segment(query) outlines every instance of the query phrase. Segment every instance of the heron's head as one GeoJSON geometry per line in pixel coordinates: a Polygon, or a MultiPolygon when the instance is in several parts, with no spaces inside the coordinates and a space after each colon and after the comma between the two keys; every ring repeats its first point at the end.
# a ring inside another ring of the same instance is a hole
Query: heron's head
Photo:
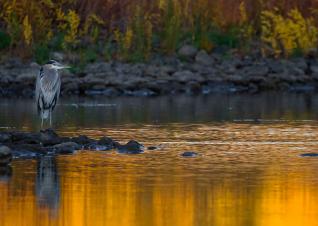
{"type": "Polygon", "coordinates": [[[62,64],[54,60],[51,60],[49,61],[44,65],[51,69],[60,70],[60,69],[69,68],[69,66],[65,65],[62,64]]]}

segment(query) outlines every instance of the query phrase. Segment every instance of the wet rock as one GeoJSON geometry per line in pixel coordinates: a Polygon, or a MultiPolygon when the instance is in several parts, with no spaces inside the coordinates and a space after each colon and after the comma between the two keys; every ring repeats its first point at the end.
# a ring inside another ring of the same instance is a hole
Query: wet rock
{"type": "Polygon", "coordinates": [[[115,147],[115,143],[111,138],[107,137],[101,137],[98,142],[99,145],[103,145],[108,146],[111,148],[114,148],[115,147]]]}
{"type": "Polygon", "coordinates": [[[2,145],[1,147],[0,145],[0,166],[6,166],[11,163],[12,157],[12,152],[10,148],[6,146],[2,145]]]}
{"type": "Polygon", "coordinates": [[[302,157],[318,157],[318,153],[305,153],[303,154],[299,155],[302,157]]]}
{"type": "Polygon", "coordinates": [[[12,137],[10,133],[9,133],[4,132],[0,133],[0,143],[6,143],[11,141],[11,137],[12,137]]]}
{"type": "Polygon", "coordinates": [[[47,130],[41,130],[40,133],[40,139],[41,143],[45,146],[58,144],[62,142],[62,139],[58,136],[54,130],[50,129],[45,129],[47,130]]]}
{"type": "Polygon", "coordinates": [[[254,66],[246,67],[244,69],[245,73],[250,77],[257,77],[264,78],[269,72],[269,68],[267,66],[263,65],[252,65],[254,66]]]}
{"type": "Polygon", "coordinates": [[[206,51],[202,50],[200,51],[199,51],[195,58],[196,63],[206,66],[212,66],[213,62],[213,58],[206,53],[206,51]]]}
{"type": "Polygon", "coordinates": [[[185,152],[180,155],[183,157],[197,157],[198,155],[198,153],[194,152],[185,152]]]}
{"type": "Polygon", "coordinates": [[[178,55],[183,58],[194,58],[198,51],[197,48],[191,45],[185,45],[181,47],[178,52],[178,55]]]}
{"type": "Polygon", "coordinates": [[[179,71],[173,74],[173,76],[177,81],[185,83],[186,82],[192,81],[196,81],[200,82],[204,80],[202,77],[202,76],[195,74],[192,72],[188,70],[183,70],[185,71],[179,71]]]}
{"type": "Polygon", "coordinates": [[[88,145],[88,149],[92,150],[101,151],[106,151],[111,150],[115,148],[117,144],[111,138],[107,137],[102,137],[96,142],[91,143],[88,145]]]}
{"type": "Polygon", "coordinates": [[[136,141],[132,140],[127,143],[128,144],[122,145],[117,143],[116,146],[117,149],[119,153],[128,154],[138,154],[143,152],[144,146],[136,141]]]}
{"type": "Polygon", "coordinates": [[[12,132],[11,135],[11,141],[16,144],[40,144],[41,142],[40,135],[36,133],[20,132],[12,132]]]}
{"type": "Polygon", "coordinates": [[[88,136],[82,135],[81,135],[77,137],[74,137],[70,139],[72,143],[73,142],[81,145],[86,145],[94,142],[96,141],[92,139],[87,137],[88,136]]]}
{"type": "Polygon", "coordinates": [[[76,143],[72,142],[63,142],[65,143],[58,144],[53,146],[53,151],[54,149],[55,153],[60,154],[70,154],[75,153],[73,152],[80,149],[80,145],[76,143]]]}

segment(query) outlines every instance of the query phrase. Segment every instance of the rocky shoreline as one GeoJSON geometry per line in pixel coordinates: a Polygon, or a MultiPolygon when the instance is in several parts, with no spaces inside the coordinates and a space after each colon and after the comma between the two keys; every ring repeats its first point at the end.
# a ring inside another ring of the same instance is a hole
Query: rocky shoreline
{"type": "MultiPolygon", "coordinates": [[[[271,90],[296,91],[305,92],[318,90],[318,59],[314,56],[305,58],[279,59],[232,55],[227,57],[216,53],[208,54],[204,51],[199,51],[191,46],[184,46],[178,51],[178,56],[162,57],[155,57],[146,63],[124,63],[115,61],[90,63],[80,72],[76,73],[65,71],[62,76],[62,95],[71,95],[92,96],[96,95],[113,96],[125,95],[130,96],[146,96],[169,95],[184,93],[191,95],[202,94],[206,95],[214,93],[257,92],[271,90]]],[[[17,96],[32,97],[33,93],[35,77],[38,71],[38,66],[33,63],[23,63],[15,58],[0,64],[0,97],[10,97],[17,96]]],[[[66,61],[62,54],[57,54],[58,61],[66,61]]]]}

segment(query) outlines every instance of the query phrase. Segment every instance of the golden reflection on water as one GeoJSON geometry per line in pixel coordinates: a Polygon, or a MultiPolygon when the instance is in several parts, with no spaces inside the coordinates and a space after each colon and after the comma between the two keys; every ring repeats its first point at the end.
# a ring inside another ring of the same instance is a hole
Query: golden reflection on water
{"type": "Polygon", "coordinates": [[[318,125],[313,123],[291,124],[284,123],[274,124],[244,124],[227,123],[204,125],[199,124],[189,125],[175,124],[156,126],[152,125],[130,126],[120,126],[101,130],[87,129],[75,131],[72,127],[59,132],[66,134],[88,134],[96,138],[106,134],[120,141],[124,140],[135,139],[147,145],[162,145],[159,151],[147,151],[140,155],[124,155],[113,152],[91,152],[83,151],[71,156],[60,156],[56,159],[32,160],[18,160],[12,163],[13,173],[11,180],[0,182],[0,226],[56,225],[61,226],[100,226],[104,225],[117,226],[129,225],[136,226],[176,226],[235,225],[246,226],[250,225],[269,226],[281,225],[296,226],[303,225],[314,226],[318,225],[318,159],[298,157],[302,153],[318,151],[318,125]],[[198,158],[186,159],[180,157],[181,153],[188,150],[196,151],[201,154],[198,158]]]}

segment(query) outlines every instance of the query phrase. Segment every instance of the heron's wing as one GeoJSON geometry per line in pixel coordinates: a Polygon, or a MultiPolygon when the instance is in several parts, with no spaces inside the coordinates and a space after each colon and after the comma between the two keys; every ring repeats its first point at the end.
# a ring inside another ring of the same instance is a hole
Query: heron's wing
{"type": "Polygon", "coordinates": [[[55,107],[59,98],[60,92],[61,83],[61,79],[59,74],[57,74],[57,78],[54,89],[55,91],[55,93],[51,108],[52,108],[53,111],[55,107]]]}
{"type": "Polygon", "coordinates": [[[41,91],[42,93],[41,86],[41,77],[43,77],[43,68],[42,66],[38,74],[37,75],[36,79],[35,92],[35,99],[38,110],[39,111],[41,110],[43,106],[41,106],[40,97],[41,99],[41,91]]]}
{"type": "Polygon", "coordinates": [[[57,102],[60,91],[60,87],[61,83],[60,77],[57,71],[56,70],[44,69],[44,76],[40,77],[40,83],[39,81],[40,91],[40,95],[43,100],[44,108],[49,109],[53,109],[55,106],[57,102]]]}

